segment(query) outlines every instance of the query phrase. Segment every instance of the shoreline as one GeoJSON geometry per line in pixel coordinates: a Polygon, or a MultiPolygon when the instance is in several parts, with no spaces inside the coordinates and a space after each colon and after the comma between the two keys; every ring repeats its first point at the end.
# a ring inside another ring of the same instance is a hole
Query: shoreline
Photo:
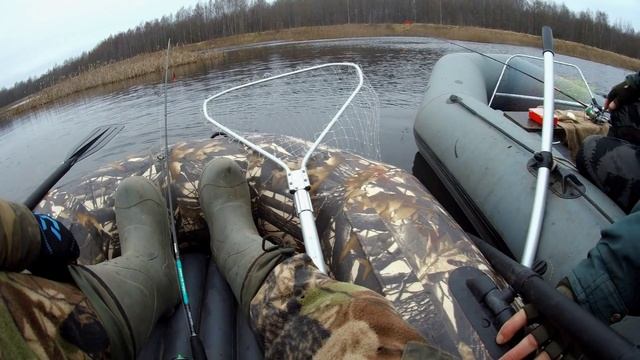
{"type": "MultiPolygon", "coordinates": [[[[223,61],[224,52],[232,49],[272,42],[311,41],[315,40],[368,37],[431,37],[452,40],[538,47],[542,46],[539,36],[494,29],[445,25],[425,24],[404,25],[400,24],[351,24],[314,27],[304,27],[230,36],[172,48],[170,59],[170,66],[179,66],[197,63],[217,64],[223,61]]],[[[129,80],[156,73],[162,74],[164,67],[165,50],[143,54],[90,69],[74,77],[63,80],[54,85],[6,106],[0,109],[0,121],[8,119],[19,114],[84,91],[129,80]]],[[[629,69],[640,69],[640,60],[578,43],[555,39],[555,49],[557,53],[618,67],[629,69]]]]}

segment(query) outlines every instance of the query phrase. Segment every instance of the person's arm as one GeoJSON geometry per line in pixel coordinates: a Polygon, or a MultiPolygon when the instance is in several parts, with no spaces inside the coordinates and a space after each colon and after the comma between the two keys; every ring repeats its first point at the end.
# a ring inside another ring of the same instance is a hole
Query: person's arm
{"type": "Polygon", "coordinates": [[[631,74],[626,77],[626,80],[628,84],[637,89],[640,89],[640,71],[637,73],[631,74]]]}
{"type": "Polygon", "coordinates": [[[605,100],[604,108],[609,110],[614,111],[624,105],[640,100],[640,72],[626,76],[625,80],[611,89],[605,100]]]}
{"type": "MultiPolygon", "coordinates": [[[[563,279],[558,286],[558,290],[568,297],[575,301],[605,323],[610,323],[618,321],[625,315],[640,315],[640,290],[637,286],[640,282],[640,203],[635,206],[630,215],[619,221],[603,231],[601,239],[589,253],[587,258],[581,261],[572,271],[568,278],[563,279]]],[[[523,328],[528,324],[527,316],[524,310],[520,310],[503,325],[496,338],[497,344],[503,344],[509,341],[523,328]]],[[[539,347],[539,342],[533,334],[528,334],[524,339],[506,353],[503,359],[516,360],[525,358],[539,347]]],[[[549,355],[544,351],[535,359],[550,359],[549,355]]]]}
{"type": "Polygon", "coordinates": [[[30,266],[39,257],[41,246],[41,233],[37,220],[30,210],[23,205],[5,201],[0,199],[0,270],[19,272],[30,266]]]}
{"type": "Polygon", "coordinates": [[[79,255],[79,247],[72,234],[61,222],[47,215],[39,214],[34,214],[24,205],[5,201],[0,199],[0,271],[21,272],[27,268],[32,274],[54,280],[67,281],[68,277],[67,265],[75,262],[79,255]]]}
{"type": "Polygon", "coordinates": [[[626,315],[640,315],[640,260],[640,204],[638,204],[628,216],[602,231],[602,238],[598,243],[589,253],[588,257],[580,262],[569,275],[568,279],[577,303],[588,310],[603,322],[610,323],[616,322],[626,315]]]}

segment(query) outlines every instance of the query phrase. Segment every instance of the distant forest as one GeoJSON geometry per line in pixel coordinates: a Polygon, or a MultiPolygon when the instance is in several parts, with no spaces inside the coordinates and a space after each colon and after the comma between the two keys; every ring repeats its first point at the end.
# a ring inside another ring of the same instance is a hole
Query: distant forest
{"type": "Polygon", "coordinates": [[[277,0],[270,2],[263,0],[210,0],[188,8],[182,8],[174,14],[140,24],[135,28],[110,36],[98,44],[94,49],[53,68],[40,77],[16,83],[11,89],[0,89],[0,107],[4,106],[67,78],[96,67],[147,52],[152,52],[165,48],[168,37],[175,43],[182,44],[193,43],[230,35],[307,26],[316,26],[352,23],[398,23],[409,21],[450,25],[473,26],[507,30],[538,35],[543,24],[552,26],[555,37],[586,44],[640,59],[640,32],[636,32],[630,24],[612,23],[605,12],[573,12],[564,5],[551,4],[538,0],[277,0]]]}

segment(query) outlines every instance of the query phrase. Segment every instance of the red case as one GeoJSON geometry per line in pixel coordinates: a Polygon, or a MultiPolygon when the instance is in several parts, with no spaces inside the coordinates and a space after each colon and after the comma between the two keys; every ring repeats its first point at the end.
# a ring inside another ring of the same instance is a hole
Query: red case
{"type": "MultiPolygon", "coordinates": [[[[539,124],[540,125],[542,125],[543,121],[543,108],[530,108],[529,111],[529,119],[539,124]]],[[[553,118],[554,124],[554,126],[557,126],[558,121],[558,117],[554,114],[553,118]]]]}

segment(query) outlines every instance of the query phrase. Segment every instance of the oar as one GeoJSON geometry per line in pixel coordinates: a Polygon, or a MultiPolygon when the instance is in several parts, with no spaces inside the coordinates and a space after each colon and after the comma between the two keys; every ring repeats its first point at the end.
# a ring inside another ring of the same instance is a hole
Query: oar
{"type": "Polygon", "coordinates": [[[542,30],[544,65],[544,100],[543,121],[541,141],[541,151],[533,155],[538,167],[536,188],[527,236],[521,262],[524,266],[531,267],[535,258],[544,220],[547,192],[549,185],[550,172],[554,165],[553,160],[552,150],[554,106],[554,64],[553,60],[554,56],[552,31],[550,27],[544,26],[542,30]]]}
{"type": "Polygon", "coordinates": [[[597,359],[640,359],[640,350],[627,340],[582,308],[576,303],[570,300],[544,281],[539,274],[513,260],[479,238],[472,236],[470,237],[478,248],[489,261],[497,272],[502,275],[509,285],[527,301],[533,304],[546,321],[556,329],[562,330],[579,349],[590,358],[597,359]]]}
{"type": "Polygon", "coordinates": [[[79,161],[95,153],[103,147],[125,127],[122,125],[108,125],[96,128],[72,150],[66,159],[53,173],[49,175],[47,179],[41,183],[35,191],[25,200],[24,204],[31,210],[35,209],[40,202],[53,186],[79,161]]]}

